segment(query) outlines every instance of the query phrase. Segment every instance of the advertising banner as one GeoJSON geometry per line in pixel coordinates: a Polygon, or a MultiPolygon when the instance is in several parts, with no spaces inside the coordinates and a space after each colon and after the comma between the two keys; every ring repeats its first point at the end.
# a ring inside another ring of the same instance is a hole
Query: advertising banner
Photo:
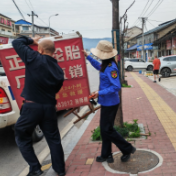
{"type": "MultiPolygon", "coordinates": [[[[68,109],[85,105],[89,105],[89,98],[90,92],[86,64],[84,55],[82,52],[83,49],[82,38],[75,35],[75,37],[69,38],[62,38],[54,41],[55,43],[56,51],[53,58],[57,59],[59,65],[63,70],[65,75],[65,79],[64,84],[60,91],[56,95],[57,104],[56,106],[58,110],[68,109]]],[[[11,86],[11,87],[19,108],[21,107],[23,98],[20,96],[24,86],[25,78],[25,65],[16,53],[12,47],[8,48],[0,49],[0,58],[11,86]]],[[[35,50],[37,50],[37,45],[31,45],[30,47],[35,50]]]]}
{"type": "Polygon", "coordinates": [[[4,44],[8,44],[8,38],[4,37],[0,37],[0,45],[4,44]]]}

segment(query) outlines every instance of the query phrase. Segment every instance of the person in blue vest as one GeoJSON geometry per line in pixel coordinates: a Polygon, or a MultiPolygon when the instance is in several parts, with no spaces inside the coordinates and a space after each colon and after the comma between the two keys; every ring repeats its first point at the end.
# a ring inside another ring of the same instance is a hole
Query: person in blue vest
{"type": "Polygon", "coordinates": [[[63,71],[58,64],[56,59],[52,57],[55,51],[55,47],[54,42],[48,39],[44,39],[38,43],[40,37],[33,38],[29,38],[24,36],[14,40],[12,44],[15,50],[24,63],[25,65],[25,85],[22,94],[25,99],[25,102],[22,108],[20,117],[15,125],[15,139],[18,146],[24,158],[30,166],[28,176],[37,176],[42,175],[41,165],[36,156],[33,149],[32,144],[32,134],[36,126],[39,125],[43,132],[50,149],[53,169],[57,172],[59,176],[65,176],[65,165],[63,148],[62,147],[60,135],[57,123],[57,118],[55,106],[56,106],[56,101],[55,97],[57,92],[60,90],[63,85],[64,79],[64,75],[63,71]],[[33,50],[29,45],[33,44],[38,45],[38,51],[33,50]]]}
{"type": "Polygon", "coordinates": [[[102,140],[102,145],[101,156],[98,156],[96,159],[97,162],[102,162],[106,161],[109,163],[113,163],[114,161],[112,154],[111,144],[113,143],[119,148],[123,155],[122,154],[121,161],[126,163],[129,159],[131,154],[132,154],[137,150],[133,146],[124,139],[114,128],[114,122],[119,105],[120,101],[119,96],[119,92],[121,89],[121,84],[119,78],[119,73],[117,64],[114,57],[117,55],[117,50],[113,49],[113,47],[111,43],[103,40],[99,42],[96,48],[91,49],[91,53],[95,56],[102,60],[102,63],[101,63],[94,59],[85,52],[87,51],[83,51],[85,55],[93,67],[99,71],[100,71],[100,83],[99,90],[95,92],[91,93],[94,99],[98,98],[98,101],[101,106],[100,125],[102,140]]]}

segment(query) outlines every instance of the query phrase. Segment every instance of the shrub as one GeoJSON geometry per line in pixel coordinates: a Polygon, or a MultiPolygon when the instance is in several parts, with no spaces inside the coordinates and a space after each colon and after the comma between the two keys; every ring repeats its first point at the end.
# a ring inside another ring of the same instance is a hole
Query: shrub
{"type": "MultiPolygon", "coordinates": [[[[126,122],[125,121],[124,126],[123,128],[116,126],[114,126],[115,130],[124,137],[126,137],[135,138],[140,137],[140,128],[138,126],[137,119],[133,120],[133,123],[131,123],[126,122]]],[[[92,131],[93,135],[92,133],[92,140],[94,141],[98,141],[98,140],[102,141],[101,133],[100,128],[101,127],[97,127],[96,129],[92,131]]]]}

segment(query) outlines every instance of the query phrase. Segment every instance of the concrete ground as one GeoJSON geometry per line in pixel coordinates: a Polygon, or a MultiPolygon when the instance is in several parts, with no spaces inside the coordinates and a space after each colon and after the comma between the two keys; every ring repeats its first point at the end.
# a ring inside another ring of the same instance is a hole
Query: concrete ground
{"type": "MultiPolygon", "coordinates": [[[[148,136],[146,140],[142,139],[141,140],[131,141],[131,142],[137,149],[141,149],[156,152],[160,158],[160,163],[157,167],[152,170],[141,173],[135,174],[135,176],[176,176],[176,132],[176,97],[159,85],[154,83],[146,77],[137,73],[126,73],[128,82],[134,88],[123,88],[122,94],[123,102],[123,111],[124,121],[132,122],[134,119],[138,119],[138,123],[143,124],[146,132],[152,136],[148,136]]],[[[89,125],[84,129],[84,133],[74,148],[69,156],[66,161],[66,166],[67,176],[121,176],[119,175],[128,176],[132,176],[134,174],[126,173],[127,174],[116,173],[115,171],[111,172],[104,167],[106,162],[102,164],[95,161],[96,157],[101,154],[101,142],[93,142],[89,139],[91,139],[92,132],[99,124],[100,115],[100,111],[98,111],[91,121],[89,125]]],[[[120,151],[114,144],[112,147],[113,152],[120,151]]],[[[48,176],[54,176],[54,172],[45,175],[48,176]]],[[[140,161],[142,165],[146,161],[140,161]]],[[[124,165],[128,165],[128,162],[123,164],[124,165]]],[[[134,162],[133,160],[129,160],[129,162],[134,162]]]]}
{"type": "MultiPolygon", "coordinates": [[[[161,82],[160,83],[157,79],[157,84],[158,84],[170,92],[174,95],[176,96],[176,75],[174,74],[173,73],[170,77],[166,78],[161,78],[161,82]]],[[[149,80],[150,78],[153,82],[154,79],[153,76],[149,76],[149,80]]]]}

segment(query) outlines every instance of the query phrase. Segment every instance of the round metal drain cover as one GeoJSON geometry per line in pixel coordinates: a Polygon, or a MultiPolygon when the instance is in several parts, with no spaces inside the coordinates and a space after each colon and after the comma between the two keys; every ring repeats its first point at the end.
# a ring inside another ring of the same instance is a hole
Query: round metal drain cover
{"type": "Polygon", "coordinates": [[[159,158],[154,154],[150,152],[146,151],[137,150],[135,153],[136,154],[132,154],[130,160],[127,162],[121,162],[121,159],[122,153],[119,153],[113,156],[114,158],[114,163],[110,163],[109,166],[112,169],[118,171],[125,172],[133,174],[138,174],[140,172],[146,171],[151,169],[155,167],[159,162],[159,158]]]}

